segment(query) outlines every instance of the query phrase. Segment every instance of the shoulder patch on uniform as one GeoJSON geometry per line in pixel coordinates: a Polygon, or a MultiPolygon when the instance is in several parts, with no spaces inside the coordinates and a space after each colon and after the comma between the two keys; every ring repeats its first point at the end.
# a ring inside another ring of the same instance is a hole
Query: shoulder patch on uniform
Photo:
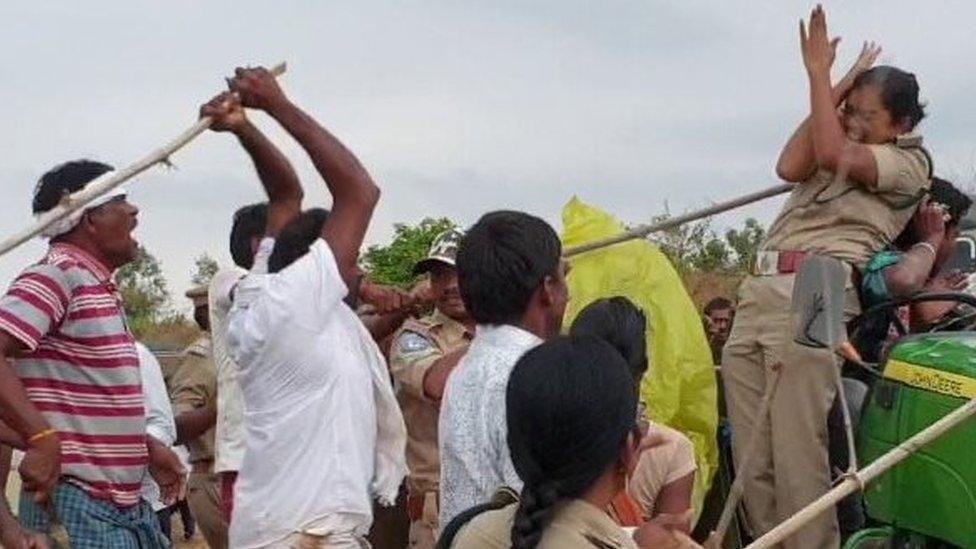
{"type": "Polygon", "coordinates": [[[434,344],[426,337],[416,332],[410,331],[404,331],[397,339],[396,344],[399,351],[406,354],[411,353],[415,353],[428,350],[434,348],[434,344]]]}

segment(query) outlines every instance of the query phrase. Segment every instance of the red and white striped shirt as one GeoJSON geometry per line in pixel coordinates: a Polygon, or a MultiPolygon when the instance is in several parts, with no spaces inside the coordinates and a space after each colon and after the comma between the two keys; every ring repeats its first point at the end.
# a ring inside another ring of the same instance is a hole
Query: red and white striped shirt
{"type": "Polygon", "coordinates": [[[80,487],[93,497],[110,501],[123,508],[139,502],[141,482],[147,468],[146,424],[138,357],[133,338],[127,328],[120,296],[107,268],[85,252],[69,244],[55,243],[41,261],[22,272],[0,300],[0,328],[23,343],[27,352],[13,362],[30,399],[60,436],[62,447],[62,473],[67,481],[80,487]]]}

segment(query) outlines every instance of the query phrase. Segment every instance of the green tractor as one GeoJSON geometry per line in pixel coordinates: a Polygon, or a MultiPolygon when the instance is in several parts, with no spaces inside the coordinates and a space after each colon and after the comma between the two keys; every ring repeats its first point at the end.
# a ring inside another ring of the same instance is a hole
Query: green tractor
{"type": "MultiPolygon", "coordinates": [[[[856,437],[858,458],[862,465],[870,463],[976,396],[976,330],[976,298],[966,293],[921,295],[901,302],[883,304],[868,311],[866,315],[895,310],[898,306],[917,301],[952,300],[961,303],[962,314],[932,332],[900,336],[883,354],[876,369],[869,376],[867,396],[853,407],[860,418],[856,437]]],[[[924,447],[865,487],[863,498],[868,524],[846,539],[845,549],[954,547],[976,549],[976,421],[969,419],[924,447]]],[[[905,327],[896,321],[901,333],[906,334],[905,327]]]]}

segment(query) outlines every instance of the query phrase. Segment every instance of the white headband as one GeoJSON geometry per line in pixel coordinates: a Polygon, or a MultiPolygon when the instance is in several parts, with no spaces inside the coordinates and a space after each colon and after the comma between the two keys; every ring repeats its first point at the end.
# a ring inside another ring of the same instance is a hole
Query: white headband
{"type": "MultiPolygon", "coordinates": [[[[103,195],[96,198],[84,207],[53,223],[44,229],[40,234],[41,237],[48,238],[53,238],[67,233],[74,229],[80,222],[85,213],[89,211],[119,198],[127,196],[127,192],[124,188],[120,187],[110,191],[103,195]]],[[[46,211],[35,215],[35,219],[39,219],[46,211]]]]}

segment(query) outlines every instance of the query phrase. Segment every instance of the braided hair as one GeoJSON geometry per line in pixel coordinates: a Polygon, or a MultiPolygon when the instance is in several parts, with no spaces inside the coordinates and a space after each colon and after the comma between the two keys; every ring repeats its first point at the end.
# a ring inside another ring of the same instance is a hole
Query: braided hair
{"type": "Polygon", "coordinates": [[[524,484],[511,533],[512,549],[534,549],[540,541],[557,503],[582,496],[616,462],[628,435],[634,429],[637,404],[635,385],[626,361],[610,344],[594,336],[559,336],[524,354],[513,369],[506,391],[508,442],[514,467],[524,484]]]}

